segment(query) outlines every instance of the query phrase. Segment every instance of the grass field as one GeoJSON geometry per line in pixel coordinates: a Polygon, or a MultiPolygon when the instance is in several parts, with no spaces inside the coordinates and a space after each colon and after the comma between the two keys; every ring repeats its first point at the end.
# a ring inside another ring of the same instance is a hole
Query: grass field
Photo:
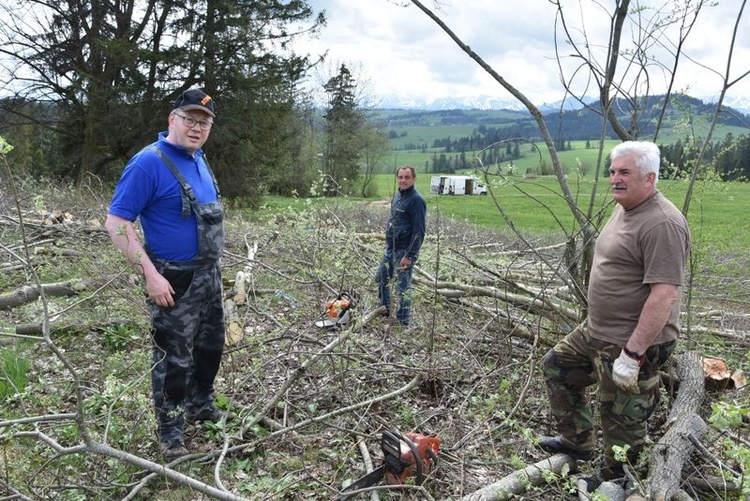
{"type": "MultiPolygon", "coordinates": [[[[750,185],[746,183],[723,183],[700,181],[696,185],[690,205],[688,217],[694,241],[718,250],[750,252],[750,185]]],[[[574,220],[570,210],[561,195],[561,191],[555,177],[549,175],[527,180],[521,176],[509,177],[489,176],[489,185],[498,202],[515,226],[523,231],[533,233],[561,232],[562,227],[570,231],[574,226],[574,220]]],[[[490,196],[454,196],[429,194],[430,174],[419,174],[416,186],[425,197],[431,214],[439,210],[442,215],[488,228],[507,229],[508,225],[490,196]]],[[[687,180],[660,180],[659,188],[678,208],[682,208],[687,188],[687,180]]],[[[571,191],[576,194],[579,206],[588,207],[594,183],[592,179],[569,177],[568,181],[571,191]]],[[[598,183],[595,210],[604,210],[608,213],[611,208],[608,179],[604,178],[598,183]]],[[[391,197],[396,188],[393,175],[376,175],[375,181],[379,198],[391,197]]]]}
{"type": "MultiPolygon", "coordinates": [[[[428,217],[446,217],[484,228],[507,231],[509,226],[494,200],[498,203],[515,227],[523,233],[534,235],[557,234],[574,231],[576,227],[571,211],[561,196],[561,190],[554,176],[541,176],[534,178],[519,176],[489,176],[489,186],[494,196],[455,196],[430,194],[429,187],[431,174],[418,174],[417,187],[425,198],[428,206],[428,217]]],[[[688,215],[695,250],[711,252],[723,252],[747,254],[750,249],[750,183],[724,183],[698,180],[694,189],[688,215]]],[[[295,210],[309,205],[334,203],[332,199],[292,199],[276,197],[266,197],[266,211],[260,211],[259,216],[264,212],[273,213],[281,208],[295,210]]],[[[570,175],[567,183],[583,211],[588,207],[594,184],[592,177],[581,178],[570,175]]],[[[661,180],[658,187],[678,208],[682,209],[688,184],[683,180],[661,180]]],[[[393,174],[377,174],[373,180],[377,194],[369,200],[391,199],[397,188],[393,174]]],[[[593,214],[603,211],[602,217],[607,217],[612,207],[608,179],[599,180],[593,214]]],[[[350,203],[337,198],[335,203],[350,203]]]]}

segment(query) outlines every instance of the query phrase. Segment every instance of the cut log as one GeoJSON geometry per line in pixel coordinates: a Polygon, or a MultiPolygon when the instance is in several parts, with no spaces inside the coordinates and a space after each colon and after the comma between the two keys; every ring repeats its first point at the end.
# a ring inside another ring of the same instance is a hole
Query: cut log
{"type": "Polygon", "coordinates": [[[738,389],[744,387],[747,383],[747,373],[740,370],[731,370],[726,362],[722,359],[710,357],[705,357],[702,359],[706,388],[707,391],[723,391],[729,389],[738,389]]]}
{"type": "MultiPolygon", "coordinates": [[[[110,319],[110,320],[98,322],[68,322],[60,321],[50,323],[50,334],[58,335],[75,332],[90,332],[92,331],[101,332],[108,328],[115,328],[124,325],[134,326],[135,324],[132,320],[122,319],[110,319]]],[[[18,324],[15,329],[15,333],[18,335],[30,336],[43,334],[42,324],[18,324]]]]}
{"type": "Polygon", "coordinates": [[[227,328],[226,327],[225,342],[225,346],[230,347],[240,342],[244,336],[243,327],[237,311],[237,306],[233,298],[229,298],[224,301],[224,305],[227,328]]]}
{"type": "MultiPolygon", "coordinates": [[[[625,501],[626,497],[625,490],[617,483],[608,481],[603,483],[594,491],[610,501],[625,501]]],[[[577,483],[579,501],[589,501],[592,497],[591,493],[588,493],[587,488],[587,482],[583,479],[579,479],[577,483]]]]}
{"type": "Polygon", "coordinates": [[[508,500],[525,492],[528,486],[541,485],[545,480],[545,473],[553,473],[558,475],[575,470],[575,460],[566,454],[555,454],[550,458],[540,461],[521,470],[516,471],[497,482],[482,488],[462,498],[462,501],[493,501],[508,500]]]}
{"type": "MultiPolygon", "coordinates": [[[[12,308],[37,300],[41,294],[38,285],[27,285],[8,293],[0,295],[0,309],[7,309],[12,308]]],[[[45,295],[52,296],[72,296],[77,294],[91,285],[89,281],[84,281],[78,280],[47,284],[42,284],[41,289],[45,295]]]]}
{"type": "Polygon", "coordinates": [[[680,381],[679,390],[666,424],[669,429],[654,447],[649,465],[648,498],[657,501],[667,501],[680,490],[683,465],[688,460],[694,449],[690,434],[699,439],[708,427],[697,413],[705,395],[703,365],[701,356],[694,352],[687,352],[677,357],[676,373],[680,381]]]}

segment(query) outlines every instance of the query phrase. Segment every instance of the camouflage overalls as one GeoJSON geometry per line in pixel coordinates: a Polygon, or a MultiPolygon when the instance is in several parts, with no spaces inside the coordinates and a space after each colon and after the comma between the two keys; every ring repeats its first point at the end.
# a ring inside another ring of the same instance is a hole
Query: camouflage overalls
{"type": "Polygon", "coordinates": [[[646,440],[648,419],[654,411],[659,401],[659,369],[668,359],[675,347],[675,341],[649,347],[646,353],[646,358],[640,370],[638,382],[640,394],[628,393],[618,388],[612,380],[612,368],[614,361],[620,354],[622,346],[608,343],[591,337],[585,323],[575,329],[552,348],[541,360],[551,407],[560,433],[569,446],[577,449],[592,451],[595,445],[594,425],[591,408],[585,391],[586,387],[598,383],[601,426],[604,444],[604,463],[601,471],[605,480],[621,476],[622,464],[615,459],[612,447],[629,445],[628,462],[634,466],[646,440]]]}
{"type": "Polygon", "coordinates": [[[217,192],[217,201],[199,204],[192,189],[168,157],[155,147],[153,147],[181,184],[183,217],[189,217],[191,208],[196,214],[199,243],[196,259],[189,262],[169,262],[150,256],[157,269],[170,283],[175,292],[173,296],[175,303],[172,308],[162,308],[150,302],[153,343],[152,387],[161,440],[166,442],[182,439],[184,425],[184,411],[195,414],[213,405],[215,377],[218,371],[223,351],[225,332],[221,271],[219,261],[224,245],[223,211],[218,195],[218,187],[210,167],[208,167],[217,192]]]}

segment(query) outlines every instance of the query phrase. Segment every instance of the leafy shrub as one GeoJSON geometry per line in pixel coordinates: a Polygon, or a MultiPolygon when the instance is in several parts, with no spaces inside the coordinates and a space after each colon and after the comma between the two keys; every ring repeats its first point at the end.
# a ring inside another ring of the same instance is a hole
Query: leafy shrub
{"type": "Polygon", "coordinates": [[[104,330],[103,341],[104,345],[109,351],[114,352],[120,351],[129,347],[133,343],[137,343],[140,339],[140,333],[136,331],[131,327],[124,325],[116,325],[118,326],[108,327],[104,330]]]}

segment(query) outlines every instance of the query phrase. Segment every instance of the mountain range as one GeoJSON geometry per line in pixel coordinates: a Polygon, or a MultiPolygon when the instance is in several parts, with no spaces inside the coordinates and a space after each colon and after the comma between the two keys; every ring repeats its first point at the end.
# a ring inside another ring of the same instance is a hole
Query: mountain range
{"type": "MultiPolygon", "coordinates": [[[[486,95],[464,96],[457,96],[428,99],[415,96],[390,94],[382,97],[376,108],[386,109],[423,110],[433,111],[450,110],[512,110],[519,111],[526,109],[518,100],[486,95]]],[[[552,103],[535,103],[540,110],[544,114],[562,109],[569,111],[582,108],[581,104],[575,99],[569,98],[565,101],[560,101],[552,103]]],[[[725,97],[723,106],[732,108],[746,114],[750,114],[750,95],[740,97],[725,97]]],[[[705,98],[697,97],[706,103],[713,103],[716,98],[705,98]]],[[[595,101],[597,97],[588,97],[583,99],[587,102],[595,101]]]]}

